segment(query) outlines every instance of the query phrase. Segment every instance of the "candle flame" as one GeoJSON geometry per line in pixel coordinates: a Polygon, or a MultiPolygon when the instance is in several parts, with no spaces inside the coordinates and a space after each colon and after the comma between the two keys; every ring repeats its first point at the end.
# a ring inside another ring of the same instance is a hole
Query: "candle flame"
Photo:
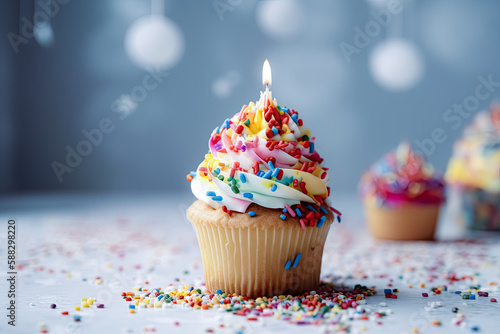
{"type": "Polygon", "coordinates": [[[272,77],[270,64],[268,60],[266,59],[263,66],[262,79],[264,85],[271,85],[272,83],[272,77]]]}

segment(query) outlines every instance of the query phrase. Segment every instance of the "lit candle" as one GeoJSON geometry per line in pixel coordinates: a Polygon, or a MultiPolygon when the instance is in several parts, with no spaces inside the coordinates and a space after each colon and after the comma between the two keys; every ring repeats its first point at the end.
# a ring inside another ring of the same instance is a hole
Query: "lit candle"
{"type": "Polygon", "coordinates": [[[263,65],[262,78],[263,85],[266,87],[264,95],[264,104],[267,106],[269,99],[270,94],[269,89],[269,87],[272,83],[272,77],[270,64],[268,60],[266,59],[263,65]]]}

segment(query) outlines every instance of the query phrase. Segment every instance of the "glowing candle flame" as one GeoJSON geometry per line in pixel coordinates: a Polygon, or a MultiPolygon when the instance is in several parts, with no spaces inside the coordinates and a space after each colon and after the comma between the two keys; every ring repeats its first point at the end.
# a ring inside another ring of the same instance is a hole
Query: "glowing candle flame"
{"type": "Polygon", "coordinates": [[[266,59],[263,66],[262,78],[263,82],[264,85],[268,86],[272,84],[272,77],[270,64],[268,60],[266,59]]]}

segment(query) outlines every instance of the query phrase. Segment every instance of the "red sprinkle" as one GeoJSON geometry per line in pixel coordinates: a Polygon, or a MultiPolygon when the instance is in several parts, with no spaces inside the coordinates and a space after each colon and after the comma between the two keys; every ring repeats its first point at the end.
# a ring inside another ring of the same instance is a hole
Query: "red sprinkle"
{"type": "Polygon", "coordinates": [[[306,183],[304,182],[300,182],[300,186],[302,190],[306,195],[307,193],[307,189],[305,187],[306,183]]]}
{"type": "Polygon", "coordinates": [[[243,132],[244,128],[245,127],[241,124],[239,125],[238,126],[235,131],[235,133],[240,134],[243,132]]]}

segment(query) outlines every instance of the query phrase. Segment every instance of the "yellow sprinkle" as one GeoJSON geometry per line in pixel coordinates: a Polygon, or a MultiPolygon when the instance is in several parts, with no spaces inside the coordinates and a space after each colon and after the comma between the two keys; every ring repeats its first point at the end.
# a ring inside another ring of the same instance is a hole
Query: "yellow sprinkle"
{"type": "Polygon", "coordinates": [[[129,309],[129,313],[135,313],[135,309],[129,309]]]}
{"type": "Polygon", "coordinates": [[[154,303],[154,307],[161,307],[162,305],[162,301],[157,301],[154,303]]]}
{"type": "Polygon", "coordinates": [[[281,295],[277,298],[284,300],[286,297],[287,296],[281,295]]]}
{"type": "Polygon", "coordinates": [[[93,300],[91,299],[89,300],[87,300],[87,304],[89,305],[93,305],[93,300]]]}
{"type": "Polygon", "coordinates": [[[87,298],[81,298],[81,301],[87,301],[87,298]]]}
{"type": "Polygon", "coordinates": [[[408,288],[413,288],[413,286],[411,285],[409,285],[408,288]]]}
{"type": "Polygon", "coordinates": [[[87,308],[89,307],[89,304],[86,302],[82,302],[82,307],[87,308]]]}
{"type": "Polygon", "coordinates": [[[80,306],[76,306],[74,307],[75,311],[80,311],[80,306]]]}
{"type": "Polygon", "coordinates": [[[260,303],[260,307],[263,309],[267,308],[267,304],[266,303],[262,303],[261,305],[260,303]]]}
{"type": "Polygon", "coordinates": [[[425,286],[424,282],[423,284],[422,282],[420,285],[420,288],[424,288],[425,286]]]}
{"type": "Polygon", "coordinates": [[[213,307],[213,304],[212,303],[208,303],[209,308],[210,307],[213,307]]]}
{"type": "Polygon", "coordinates": [[[198,305],[194,305],[193,308],[195,309],[199,309],[202,308],[198,305]]]}
{"type": "Polygon", "coordinates": [[[146,305],[149,305],[150,301],[149,299],[145,299],[144,302],[146,305]]]}
{"type": "Polygon", "coordinates": [[[417,327],[415,327],[412,329],[412,333],[416,333],[414,334],[419,333],[419,331],[417,327]]]}
{"type": "Polygon", "coordinates": [[[139,300],[136,300],[134,301],[136,306],[140,305],[139,304],[139,300]]]}
{"type": "Polygon", "coordinates": [[[66,275],[67,278],[71,278],[71,275],[69,274],[66,275]]]}
{"type": "Polygon", "coordinates": [[[358,329],[361,331],[366,331],[366,327],[364,326],[362,326],[358,329]]]}
{"type": "Polygon", "coordinates": [[[140,291],[140,288],[134,288],[134,291],[140,291]]]}
{"type": "Polygon", "coordinates": [[[262,185],[267,188],[273,187],[271,186],[273,185],[276,183],[273,181],[267,180],[263,180],[265,181],[262,181],[262,185]]]}

